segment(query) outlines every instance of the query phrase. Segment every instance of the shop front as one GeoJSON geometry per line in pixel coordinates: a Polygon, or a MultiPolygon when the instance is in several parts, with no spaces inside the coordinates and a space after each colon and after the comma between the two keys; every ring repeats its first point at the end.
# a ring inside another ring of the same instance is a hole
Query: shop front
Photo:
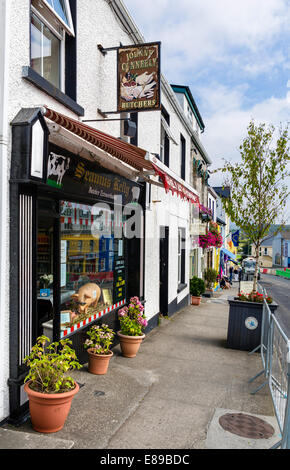
{"type": "Polygon", "coordinates": [[[128,224],[132,230],[132,213],[134,224],[144,229],[142,211],[135,208],[144,206],[144,185],[113,172],[92,160],[86,159],[50,141],[49,131],[42,113],[34,109],[21,111],[12,124],[12,137],[13,141],[10,190],[11,233],[10,238],[10,376],[9,380],[10,398],[10,418],[17,420],[27,411],[27,399],[23,391],[23,381],[27,371],[23,361],[37,337],[44,334],[54,341],[64,338],[70,339],[80,361],[87,362],[87,356],[83,347],[87,331],[93,323],[104,322],[118,330],[117,310],[132,296],[138,295],[143,301],[143,251],[142,233],[129,233],[128,224]]]}

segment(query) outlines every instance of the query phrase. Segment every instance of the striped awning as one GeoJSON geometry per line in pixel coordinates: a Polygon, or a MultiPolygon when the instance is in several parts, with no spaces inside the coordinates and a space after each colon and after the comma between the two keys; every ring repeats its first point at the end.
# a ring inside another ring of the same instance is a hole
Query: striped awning
{"type": "Polygon", "coordinates": [[[153,157],[153,162],[150,154],[147,158],[147,152],[144,150],[100,131],[85,124],[57,112],[45,106],[45,117],[90,143],[134,168],[141,172],[145,170],[153,171],[155,175],[160,177],[166,192],[170,191],[183,199],[185,199],[194,204],[200,205],[198,195],[191,190],[176,177],[169,173],[169,169],[160,163],[160,161],[153,157]]]}
{"type": "Polygon", "coordinates": [[[61,126],[104,151],[134,168],[139,171],[148,170],[152,170],[152,163],[148,160],[145,159],[147,152],[140,148],[116,138],[71,118],[57,112],[45,106],[46,111],[44,115],[45,117],[61,126]]]}
{"type": "Polygon", "coordinates": [[[166,168],[164,164],[163,164],[154,156],[152,160],[151,158],[152,165],[155,171],[155,174],[159,176],[163,184],[166,194],[171,190],[172,195],[176,194],[179,197],[184,200],[184,199],[200,207],[200,203],[198,195],[184,182],[185,184],[182,183],[177,175],[174,176],[170,170],[166,168]]]}

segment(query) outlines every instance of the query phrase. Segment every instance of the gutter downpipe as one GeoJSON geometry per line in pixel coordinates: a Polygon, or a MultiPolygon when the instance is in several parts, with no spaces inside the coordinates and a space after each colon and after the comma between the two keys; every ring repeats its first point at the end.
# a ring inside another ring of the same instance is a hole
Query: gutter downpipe
{"type": "Polygon", "coordinates": [[[9,258],[7,254],[9,253],[8,244],[8,163],[8,106],[9,54],[9,10],[10,12],[9,0],[0,0],[0,104],[0,267],[0,335],[0,356],[3,362],[0,368],[0,421],[8,416],[9,412],[9,401],[6,397],[6,382],[9,375],[9,344],[7,344],[7,325],[9,325],[9,308],[7,308],[7,299],[9,299],[8,286],[9,273],[8,268],[9,258]]]}

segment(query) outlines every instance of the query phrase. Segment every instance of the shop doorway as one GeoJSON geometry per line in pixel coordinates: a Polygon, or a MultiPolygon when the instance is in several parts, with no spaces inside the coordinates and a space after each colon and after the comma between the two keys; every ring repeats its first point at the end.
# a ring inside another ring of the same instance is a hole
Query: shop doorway
{"type": "Polygon", "coordinates": [[[169,226],[161,226],[160,229],[160,287],[159,292],[160,290],[160,312],[163,316],[168,315],[168,263],[169,241],[169,226]]]}
{"type": "MultiPolygon", "coordinates": [[[[53,207],[55,203],[53,200],[43,199],[39,199],[38,204],[37,231],[37,248],[36,277],[37,299],[36,332],[38,337],[43,334],[47,335],[47,331],[45,328],[46,323],[53,319],[54,273],[55,247],[55,239],[57,231],[58,213],[53,207]]],[[[52,339],[52,330],[51,332],[50,339],[52,339]]]]}

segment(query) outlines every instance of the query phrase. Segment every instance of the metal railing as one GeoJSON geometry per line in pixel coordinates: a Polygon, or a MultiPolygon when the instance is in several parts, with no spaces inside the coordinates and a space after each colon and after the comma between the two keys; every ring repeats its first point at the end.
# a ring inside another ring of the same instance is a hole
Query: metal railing
{"type": "Polygon", "coordinates": [[[280,441],[271,448],[290,449],[290,378],[290,340],[282,329],[274,314],[272,313],[266,300],[267,295],[266,290],[260,286],[258,290],[264,294],[261,334],[261,344],[249,353],[251,354],[260,349],[260,351],[263,368],[260,372],[250,379],[249,382],[253,382],[258,377],[264,374],[266,381],[251,393],[254,394],[268,384],[278,424],[282,437],[280,441]]]}

